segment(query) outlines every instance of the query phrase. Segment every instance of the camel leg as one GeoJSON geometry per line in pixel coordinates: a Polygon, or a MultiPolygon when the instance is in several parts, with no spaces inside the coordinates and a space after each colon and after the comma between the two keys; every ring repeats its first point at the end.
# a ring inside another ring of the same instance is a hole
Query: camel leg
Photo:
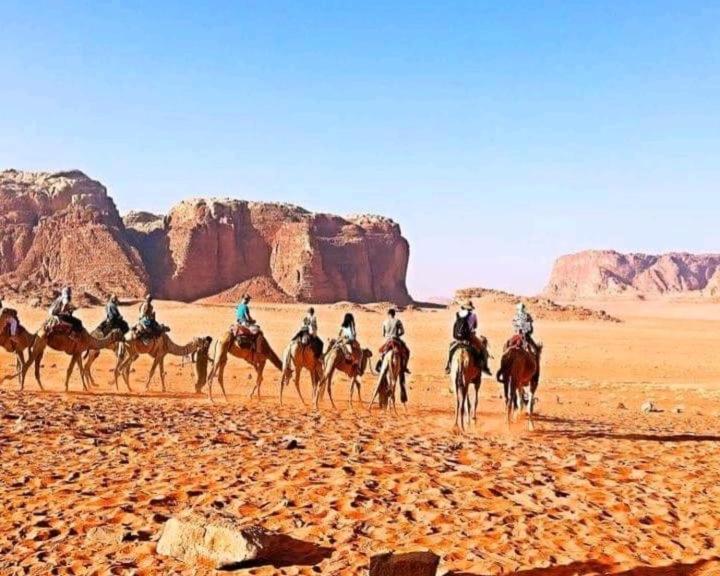
{"type": "Polygon", "coordinates": [[[506,415],[508,429],[511,426],[512,418],[515,402],[515,394],[514,385],[510,382],[507,387],[508,391],[508,395],[506,401],[506,415]]]}
{"type": "Polygon", "coordinates": [[[527,409],[528,426],[528,430],[534,431],[533,413],[534,411],[534,391],[530,387],[527,409]]]}
{"type": "Polygon", "coordinates": [[[289,366],[283,366],[283,371],[281,375],[280,385],[279,398],[280,405],[284,404],[283,403],[283,392],[287,379],[288,381],[290,376],[289,373],[290,371],[289,366]]]}
{"type": "Polygon", "coordinates": [[[84,369],[89,383],[91,387],[97,387],[97,384],[92,374],[92,367],[95,361],[99,355],[99,351],[94,350],[90,350],[85,361],[84,369]]]}
{"type": "Polygon", "coordinates": [[[329,383],[332,379],[334,371],[334,369],[332,366],[327,373],[323,375],[319,382],[317,386],[317,392],[314,399],[315,409],[318,410],[319,408],[319,403],[323,396],[326,385],[329,385],[329,383]]]}
{"type": "Polygon", "coordinates": [[[455,392],[456,398],[455,414],[455,418],[454,429],[456,433],[460,433],[460,418],[461,406],[460,408],[461,402],[461,392],[458,387],[456,382],[455,386],[456,388],[455,392]]]}
{"type": "Polygon", "coordinates": [[[68,392],[69,390],[69,382],[72,372],[73,372],[76,361],[76,357],[74,354],[71,358],[70,363],[68,367],[66,372],[65,387],[65,391],[68,392]]]}
{"type": "Polygon", "coordinates": [[[477,410],[479,402],[479,392],[480,384],[475,384],[474,387],[475,391],[475,395],[473,409],[473,420],[476,424],[477,420],[477,410]]]}
{"type": "Polygon", "coordinates": [[[218,376],[218,381],[224,398],[227,403],[228,399],[224,385],[224,372],[226,365],[226,360],[224,361],[221,360],[221,363],[219,367],[218,376]]]}
{"type": "Polygon", "coordinates": [[[158,358],[154,358],[153,363],[149,372],[145,390],[149,392],[150,384],[150,383],[155,371],[157,368],[159,363],[158,358]]]}
{"type": "Polygon", "coordinates": [[[82,385],[84,391],[90,392],[86,378],[85,367],[83,366],[82,357],[79,353],[75,356],[77,357],[76,362],[79,368],[80,376],[82,385]]]}
{"type": "MultiPolygon", "coordinates": [[[[388,376],[388,372],[387,365],[383,365],[379,374],[377,384],[370,402],[368,406],[368,410],[372,410],[371,409],[380,391],[380,388],[384,380],[387,380],[388,376]]],[[[354,386],[354,378],[351,382],[351,407],[352,405],[352,393],[354,386]]]]}
{"type": "Polygon", "coordinates": [[[262,369],[257,365],[253,365],[256,371],[256,381],[252,390],[251,389],[250,398],[254,396],[257,390],[257,397],[259,401],[261,398],[261,393],[260,389],[262,381],[262,369]]]}
{"type": "Polygon", "coordinates": [[[296,368],[294,382],[298,395],[302,402],[305,407],[306,403],[303,397],[300,386],[300,379],[301,369],[297,367],[296,368]]]}
{"type": "Polygon", "coordinates": [[[24,355],[24,351],[18,351],[16,361],[17,371],[17,375],[19,382],[21,392],[24,388],[24,384],[23,371],[25,363],[24,355]]]}
{"type": "Polygon", "coordinates": [[[114,371],[114,379],[116,391],[119,392],[119,383],[118,381],[119,377],[122,377],[128,391],[128,392],[132,392],[132,389],[129,383],[129,370],[127,376],[121,370],[122,360],[122,356],[120,352],[118,352],[118,357],[114,371]]]}
{"type": "Polygon", "coordinates": [[[390,399],[392,403],[392,405],[393,411],[395,416],[398,416],[398,412],[396,406],[396,383],[394,380],[391,386],[390,384],[391,395],[390,393],[390,399]]]}
{"type": "Polygon", "coordinates": [[[159,369],[162,388],[162,392],[166,392],[165,372],[164,363],[164,356],[161,356],[159,360],[159,369]]]}
{"type": "MultiPolygon", "coordinates": [[[[337,410],[337,408],[334,402],[332,394],[332,389],[331,384],[333,383],[329,380],[327,384],[328,397],[329,397],[333,410],[337,410]]],[[[352,383],[351,381],[351,385],[352,387],[354,380],[355,382],[355,378],[354,377],[352,383]]]]}
{"type": "Polygon", "coordinates": [[[32,350],[29,354],[28,359],[23,368],[22,381],[24,382],[27,373],[31,365],[34,366],[34,373],[37,384],[38,383],[40,390],[44,390],[41,380],[40,371],[40,365],[44,354],[45,342],[41,339],[37,338],[32,350]]]}

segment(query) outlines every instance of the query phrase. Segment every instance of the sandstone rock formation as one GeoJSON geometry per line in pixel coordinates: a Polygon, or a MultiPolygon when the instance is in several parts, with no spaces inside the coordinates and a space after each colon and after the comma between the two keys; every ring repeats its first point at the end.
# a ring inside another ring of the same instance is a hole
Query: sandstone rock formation
{"type": "Polygon", "coordinates": [[[255,285],[275,286],[292,300],[324,303],[345,300],[360,302],[388,300],[401,304],[411,301],[404,283],[410,249],[396,222],[383,218],[366,216],[348,219],[322,214],[313,214],[293,205],[250,202],[227,199],[197,199],[182,202],[171,210],[160,226],[159,220],[146,217],[139,222],[136,216],[125,220],[131,240],[140,252],[151,275],[152,289],[160,297],[179,300],[194,300],[218,293],[254,278],[267,278],[255,285]]]}
{"type": "Polygon", "coordinates": [[[405,282],[410,247],[394,221],[378,216],[340,217],[324,214],[313,214],[297,206],[226,199],[198,199],[181,202],[165,216],[133,211],[122,219],[104,186],[78,171],[50,174],[10,170],[0,173],[0,290],[20,299],[31,296],[44,303],[64,283],[91,297],[102,298],[112,291],[127,297],[138,297],[150,290],[159,298],[189,301],[222,293],[221,300],[237,297],[242,290],[276,301],[334,302],[346,300],[357,302],[391,301],[401,305],[411,302],[405,282]]]}
{"type": "Polygon", "coordinates": [[[138,296],[148,288],[148,277],[139,254],[125,239],[125,228],[113,202],[102,185],[78,171],[54,173],[34,173],[9,170],[0,173],[0,289],[20,296],[35,295],[66,283],[70,284],[78,291],[101,295],[116,291],[127,295],[138,296]]]}
{"type": "Polygon", "coordinates": [[[613,251],[586,251],[561,257],[555,262],[549,282],[544,292],[548,297],[567,300],[625,296],[630,297],[653,297],[673,295],[706,297],[720,295],[720,254],[704,254],[672,253],[660,255],[632,254],[623,254],[613,251]]]}

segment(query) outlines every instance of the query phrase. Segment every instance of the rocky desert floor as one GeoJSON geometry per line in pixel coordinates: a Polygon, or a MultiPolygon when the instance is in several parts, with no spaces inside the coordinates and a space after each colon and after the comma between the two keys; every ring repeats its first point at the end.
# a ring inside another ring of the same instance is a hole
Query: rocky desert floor
{"type": "MultiPolygon", "coordinates": [[[[68,395],[61,390],[68,357],[48,352],[42,369],[47,390],[40,393],[31,375],[22,395],[15,382],[5,382],[0,390],[0,574],[202,574],[208,570],[156,555],[154,545],[167,518],[189,507],[210,507],[232,512],[247,522],[287,535],[287,550],[269,563],[243,568],[245,574],[364,574],[371,555],[386,551],[432,550],[442,557],[440,573],[474,576],[515,572],[528,576],[563,576],[610,573],[643,576],[720,573],[720,354],[720,305],[692,303],[595,303],[624,322],[538,320],[535,331],[545,345],[536,430],[529,433],[522,419],[508,431],[496,382],[484,381],[478,423],[463,436],[452,433],[453,402],[443,368],[452,318],[451,310],[420,309],[402,314],[412,351],[409,407],[397,417],[346,404],[348,382],[340,375],[333,386],[340,408],[333,412],[326,401],[320,413],[304,407],[291,389],[282,408],[278,402],[279,372],[268,366],[261,401],[248,399],[253,371],[235,359],[228,366],[229,401],[214,402],[192,392],[192,367],[173,357],[168,366],[169,392],[161,394],[158,380],[141,393],[150,362],[138,361],[133,377],[134,393],[116,392],[111,382],[113,355],[104,351],[94,370],[99,387],[85,394],[76,375],[68,395]],[[639,407],[650,399],[658,410],[645,414],[639,407]],[[300,445],[289,450],[286,435],[295,437],[300,445]]],[[[158,318],[172,326],[171,336],[181,344],[198,335],[219,336],[232,320],[233,308],[160,302],[158,318]]],[[[303,306],[258,304],[253,311],[279,354],[298,325],[303,306]]],[[[498,362],[502,343],[509,334],[510,307],[481,304],[480,320],[498,362]]],[[[377,350],[382,311],[356,308],[362,343],[377,350]]],[[[322,335],[330,336],[345,310],[340,306],[318,307],[322,335]]],[[[20,307],[24,324],[37,329],[44,312],[20,307]]],[[[78,313],[90,328],[98,322],[103,311],[91,308],[78,313]]],[[[12,373],[12,357],[0,354],[0,376],[12,373]]],[[[365,377],[363,397],[368,400],[374,380],[365,377]]],[[[310,397],[310,382],[303,376],[304,396],[310,397]]],[[[135,318],[135,307],[124,309],[128,318],[135,318]]]]}

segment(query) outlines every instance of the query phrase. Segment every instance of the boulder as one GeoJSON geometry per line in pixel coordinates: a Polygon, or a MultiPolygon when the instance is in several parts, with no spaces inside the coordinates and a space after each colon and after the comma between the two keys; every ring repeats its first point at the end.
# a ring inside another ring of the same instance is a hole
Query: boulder
{"type": "Polygon", "coordinates": [[[199,511],[189,510],[167,520],[164,526],[157,545],[158,554],[169,556],[189,564],[208,563],[218,570],[231,568],[245,562],[267,558],[271,553],[273,536],[258,526],[244,526],[238,518],[228,513],[214,510],[199,511]]]}
{"type": "Polygon", "coordinates": [[[369,576],[435,576],[437,572],[440,559],[437,555],[429,551],[421,551],[422,552],[399,553],[401,554],[391,553],[380,554],[372,557],[370,561],[369,576]]]}

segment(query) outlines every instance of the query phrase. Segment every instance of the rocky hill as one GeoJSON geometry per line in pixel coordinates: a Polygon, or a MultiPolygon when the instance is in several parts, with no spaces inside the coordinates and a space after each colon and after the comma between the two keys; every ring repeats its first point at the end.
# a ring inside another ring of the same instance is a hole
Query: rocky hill
{"type": "Polygon", "coordinates": [[[410,248],[397,223],[379,216],[340,217],[309,212],[297,206],[226,199],[195,199],[179,203],[165,216],[133,211],[122,219],[103,185],[78,171],[49,174],[9,170],[0,173],[0,289],[20,299],[45,295],[66,282],[91,296],[105,297],[109,291],[136,298],[151,290],[159,298],[190,301],[222,293],[226,299],[244,290],[281,301],[325,302],[350,301],[361,302],[390,301],[405,305],[411,301],[405,281],[410,248]]]}
{"type": "Polygon", "coordinates": [[[613,251],[586,251],[561,257],[555,262],[550,279],[544,293],[548,297],[564,300],[587,299],[610,297],[625,297],[640,298],[670,296],[697,297],[703,298],[720,296],[720,254],[704,254],[672,253],[660,255],[634,254],[623,254],[613,251]]]}
{"type": "Polygon", "coordinates": [[[570,320],[596,320],[610,322],[621,322],[621,320],[609,314],[603,310],[597,310],[569,304],[560,304],[544,297],[524,297],[498,290],[477,287],[457,290],[452,304],[458,305],[470,299],[477,305],[481,301],[507,305],[508,309],[523,301],[527,305],[534,319],[570,320]]]}

